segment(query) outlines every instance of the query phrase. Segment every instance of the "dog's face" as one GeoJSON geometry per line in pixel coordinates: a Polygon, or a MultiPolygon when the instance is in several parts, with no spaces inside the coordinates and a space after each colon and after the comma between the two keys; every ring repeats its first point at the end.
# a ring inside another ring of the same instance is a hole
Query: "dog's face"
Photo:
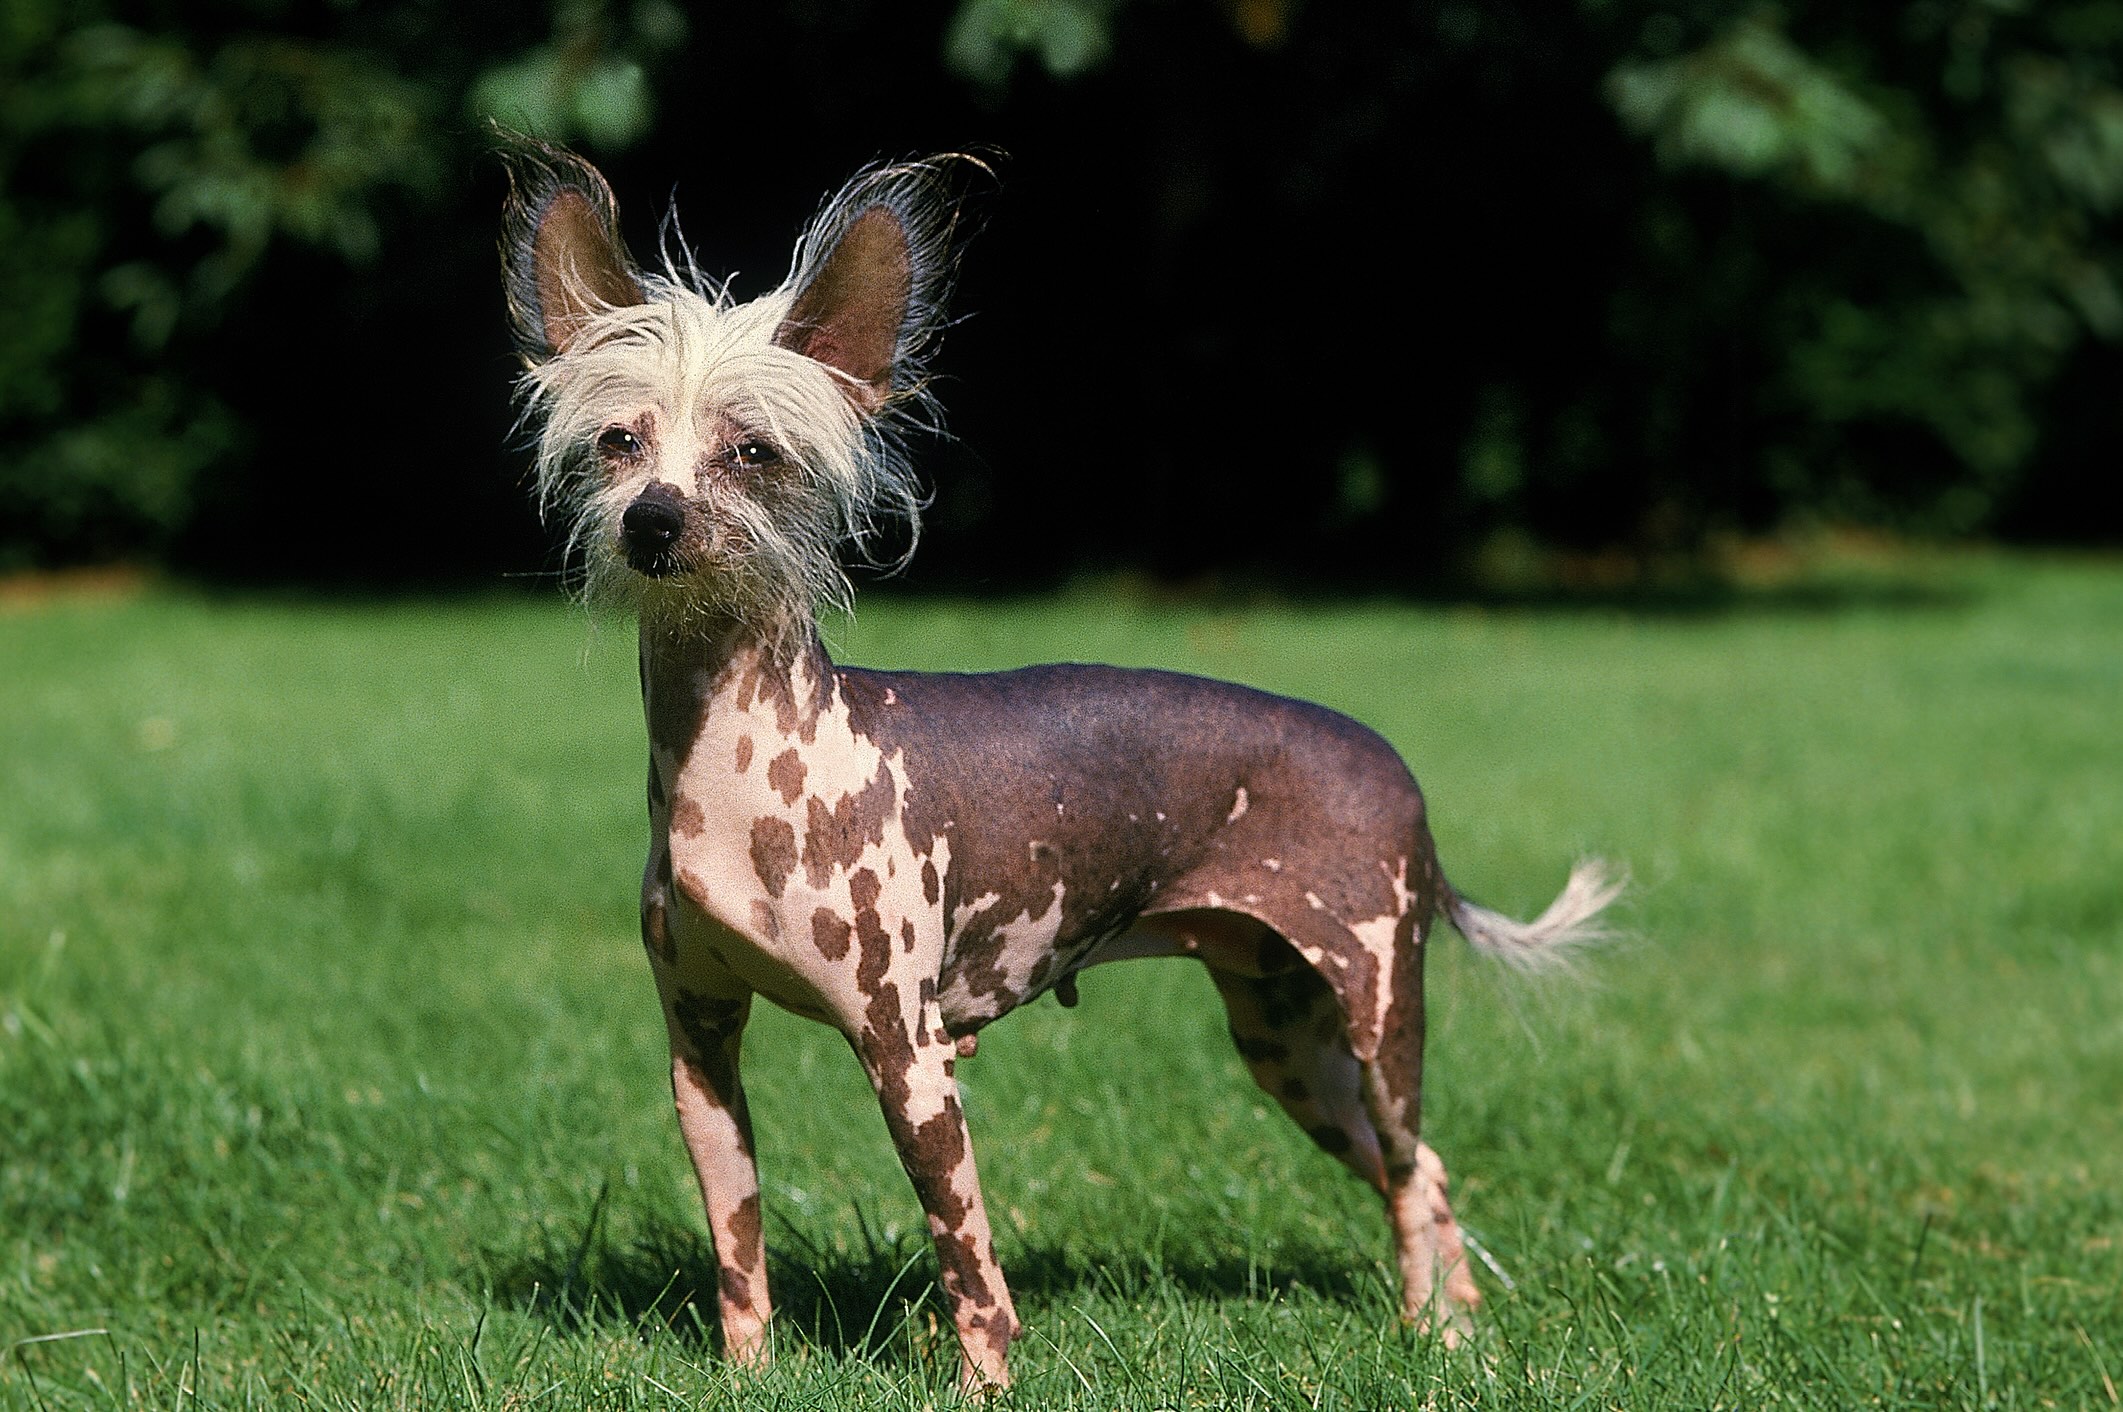
{"type": "Polygon", "coordinates": [[[773,634],[848,596],[839,548],[863,543],[881,517],[915,518],[919,498],[896,447],[895,426],[923,402],[918,360],[938,329],[952,214],[939,161],[877,170],[860,177],[830,203],[798,244],[792,275],[780,288],[745,304],[672,261],[661,274],[643,272],[624,251],[610,189],[594,168],[567,153],[523,142],[509,152],[512,182],[502,245],[510,309],[527,370],[522,389],[537,430],[540,504],[565,516],[591,596],[664,618],[709,612],[773,634]]]}

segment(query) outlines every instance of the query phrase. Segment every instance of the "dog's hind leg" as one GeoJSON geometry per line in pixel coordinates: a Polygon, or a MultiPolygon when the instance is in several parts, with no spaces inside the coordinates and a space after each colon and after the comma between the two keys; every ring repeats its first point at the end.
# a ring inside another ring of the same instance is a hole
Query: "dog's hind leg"
{"type": "Polygon", "coordinates": [[[1403,1321],[1421,1330],[1436,1329],[1449,1348],[1471,1331],[1471,1312],[1482,1299],[1467,1263],[1464,1242],[1447,1199],[1445,1169],[1441,1159],[1427,1143],[1415,1142],[1413,1166],[1396,1176],[1389,1168],[1388,1213],[1395,1235],[1402,1282],[1403,1321]]]}
{"type": "Polygon", "coordinates": [[[1419,1140],[1424,1016],[1423,980],[1424,942],[1420,913],[1404,916],[1391,955],[1390,974],[1380,979],[1389,992],[1377,1052],[1363,1067],[1362,1094],[1380,1142],[1384,1169],[1383,1193],[1395,1238],[1402,1283],[1402,1317],[1417,1329],[1436,1329],[1449,1347],[1471,1330],[1470,1313],[1481,1299],[1467,1263],[1463,1240],[1447,1199],[1445,1166],[1432,1148],[1419,1140]]]}
{"type": "MultiPolygon", "coordinates": [[[[1419,1138],[1422,1037],[1421,949],[1412,934],[1399,939],[1379,1053],[1369,1062],[1359,1061],[1352,1049],[1342,1008],[1328,983],[1262,923],[1223,913],[1216,928],[1223,942],[1200,948],[1224,1004],[1234,1041],[1255,1080],[1321,1148],[1337,1158],[1380,1193],[1388,1209],[1402,1281],[1403,1318],[1421,1328],[1437,1327],[1449,1344],[1468,1330],[1468,1313],[1481,1299],[1466,1264],[1464,1245],[1447,1201],[1443,1161],[1419,1138]],[[1240,932],[1251,932],[1246,945],[1233,944],[1240,932]]],[[[1188,928],[1205,940],[1212,932],[1197,915],[1188,928]]]]}
{"type": "Polygon", "coordinates": [[[1350,1049],[1340,1008],[1326,983],[1291,952],[1293,968],[1266,975],[1247,975],[1211,964],[1210,973],[1224,1004],[1231,1036],[1252,1077],[1315,1142],[1383,1194],[1387,1187],[1381,1145],[1364,1100],[1362,1067],[1350,1049]]]}

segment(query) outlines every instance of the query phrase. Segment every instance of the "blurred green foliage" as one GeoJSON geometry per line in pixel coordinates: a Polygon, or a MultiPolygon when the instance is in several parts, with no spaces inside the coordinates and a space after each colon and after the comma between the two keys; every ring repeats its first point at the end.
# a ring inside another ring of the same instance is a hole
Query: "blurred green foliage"
{"type": "MultiPolygon", "coordinates": [[[[443,494],[445,514],[476,522],[513,489],[493,423],[506,413],[403,406],[406,386],[442,388],[422,356],[455,358],[498,404],[507,374],[428,334],[494,322],[491,289],[468,275],[492,239],[481,124],[492,117],[691,181],[716,158],[739,192],[779,190],[768,173],[833,139],[860,157],[994,137],[1029,171],[1078,188],[1051,203],[1097,234],[1053,236],[1139,268],[1112,291],[1183,334],[1046,350],[1062,366],[1102,359],[1120,408],[1230,423],[1258,404],[1247,370],[1330,412],[1272,459],[1254,431],[1148,446],[1152,466],[1071,468],[1039,433],[1034,391],[970,387],[953,401],[1031,484],[1070,478],[1089,507],[1062,528],[1078,554],[1140,560],[1191,527],[1203,545],[1185,567],[1259,552],[1264,529],[1284,558],[1378,556],[1417,519],[1458,544],[1523,537],[1662,551],[1802,520],[1863,520],[1923,531],[2117,536],[2075,488],[2113,474],[2123,325],[2123,0],[1918,0],[1875,6],[1587,0],[1541,15],[1443,2],[1365,14],[1283,0],[1181,8],[1151,0],[965,0],[938,10],[793,4],[710,17],[667,0],[563,0],[474,24],[422,0],[218,0],[186,8],[127,0],[8,0],[0,26],[0,567],[183,552],[207,569],[242,560],[261,536],[230,507],[259,503],[288,447],[383,414],[419,423],[435,467],[377,487],[377,495],[443,494]],[[1362,295],[1280,327],[1215,291],[1233,278],[1334,291],[1346,247],[1362,295]],[[1230,520],[1234,484],[1283,475],[1260,521],[1230,520]],[[1365,361],[1341,382],[1305,340],[1365,361]],[[305,359],[316,394],[287,390],[305,359]]],[[[1027,489],[962,459],[933,548],[950,554],[1042,510],[1027,489]]],[[[1028,257],[1015,291],[1037,308],[1055,267],[1028,257]]]]}
{"type": "Polygon", "coordinates": [[[429,126],[435,96],[362,49],[250,27],[292,22],[294,3],[255,3],[234,27],[126,24],[112,8],[75,0],[11,0],[0,35],[0,303],[17,314],[0,346],[0,562],[153,551],[186,527],[197,506],[196,484],[217,459],[239,454],[252,430],[230,414],[214,384],[185,363],[198,340],[225,332],[241,310],[246,283],[276,242],[315,246],[354,266],[376,258],[382,203],[432,193],[438,169],[429,126]]]}
{"type": "Polygon", "coordinates": [[[1787,24],[1774,9],[1755,10],[1671,56],[1633,58],[1614,67],[1606,88],[1617,112],[1669,168],[1703,167],[1767,186],[1794,201],[1846,208],[1904,239],[1908,258],[1928,263],[1939,277],[1885,298],[1867,289],[1895,272],[1826,284],[1804,266],[1781,282],[1776,322],[1787,330],[1782,390],[1819,425],[1813,438],[1778,452],[1777,486],[1790,501],[1821,500],[1854,515],[1868,513],[1867,468],[1805,455],[1852,423],[1879,419],[1924,428],[1964,473],[1930,509],[1932,527],[1959,532],[1984,528],[2042,439],[2040,395],[2082,341],[2123,337],[2116,216],[2123,203],[2123,91],[2117,88],[2123,5],[1984,0],[1968,4],[1804,8],[1787,24]],[[1937,66],[1910,73],[1912,53],[1937,66]],[[1795,41],[1791,26],[1802,25],[1812,52],[1795,41]]]}
{"type": "Polygon", "coordinates": [[[689,34],[685,12],[669,0],[641,0],[624,14],[598,0],[556,0],[551,39],[520,54],[502,57],[477,77],[467,98],[472,112],[559,140],[580,139],[604,150],[628,146],[643,137],[653,124],[654,99],[647,65],[681,47],[689,34]]]}
{"type": "Polygon", "coordinates": [[[1069,79],[1101,65],[1109,53],[1113,13],[1125,0],[963,0],[945,40],[945,62],[957,74],[994,89],[1006,83],[1021,56],[1032,55],[1050,74],[1069,79]]]}

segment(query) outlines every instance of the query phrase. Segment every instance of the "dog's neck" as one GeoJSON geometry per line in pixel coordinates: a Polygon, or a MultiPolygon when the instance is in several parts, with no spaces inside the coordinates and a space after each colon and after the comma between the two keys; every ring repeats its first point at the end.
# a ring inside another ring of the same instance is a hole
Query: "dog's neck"
{"type": "Polygon", "coordinates": [[[645,715],[652,749],[667,758],[684,760],[710,712],[726,705],[746,709],[758,702],[772,706],[783,735],[803,734],[820,707],[834,670],[814,622],[807,619],[791,628],[768,632],[728,614],[673,616],[644,613],[640,625],[640,666],[645,715]]]}

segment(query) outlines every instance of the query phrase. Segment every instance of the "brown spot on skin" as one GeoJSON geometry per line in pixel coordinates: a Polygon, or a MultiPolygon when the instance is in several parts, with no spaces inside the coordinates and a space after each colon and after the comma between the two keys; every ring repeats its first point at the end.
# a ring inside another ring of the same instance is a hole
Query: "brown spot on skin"
{"type": "Polygon", "coordinates": [[[775,757],[769,764],[766,777],[770,786],[780,793],[784,802],[792,804],[802,791],[806,768],[796,748],[791,747],[775,757]]]}
{"type": "Polygon", "coordinates": [[[1262,1020],[1271,1031],[1289,1030],[1302,1021],[1326,995],[1310,973],[1297,973],[1288,977],[1280,976],[1265,979],[1283,983],[1264,983],[1255,990],[1261,1002],[1262,1020]]]}
{"type": "MultiPolygon", "coordinates": [[[[753,1135],[747,1100],[738,1078],[734,1041],[742,1026],[748,1003],[740,1001],[740,1012],[734,1020],[724,1022],[729,1028],[727,1036],[709,1053],[683,1055],[683,1061],[699,1082],[727,1104],[737,1127],[739,1147],[746,1154],[753,1152],[753,1135]]],[[[696,1025],[708,1039],[718,1038],[712,1026],[704,1027],[696,1025]]],[[[686,1035],[686,1044],[692,1044],[692,1036],[681,1022],[681,1033],[686,1035]]]]}
{"type": "Polygon", "coordinates": [[[843,795],[830,811],[816,795],[807,801],[808,822],[802,857],[807,879],[813,887],[825,887],[835,869],[853,868],[867,846],[882,844],[884,823],[895,803],[897,790],[889,770],[881,763],[875,776],[859,791],[843,795]]]}
{"type": "MultiPolygon", "coordinates": [[[[914,1163],[933,1180],[924,1184],[936,1189],[925,1193],[924,1207],[950,1232],[963,1229],[970,1207],[951,1179],[965,1161],[967,1149],[964,1120],[956,1096],[947,1094],[941,1111],[912,1129],[910,1148],[914,1163]]],[[[978,1298],[985,1298],[985,1283],[978,1298]]]]}
{"type": "Polygon", "coordinates": [[[754,753],[754,743],[751,735],[744,735],[739,738],[735,748],[735,768],[737,773],[742,774],[748,771],[754,753]]]}
{"type": "Polygon", "coordinates": [[[1022,1326],[1014,1319],[1004,1314],[999,1305],[990,1305],[972,1315],[967,1322],[969,1328],[989,1336],[992,1346],[999,1350],[1022,1331],[1022,1326]]]}
{"type": "Polygon", "coordinates": [[[946,1222],[951,1233],[936,1237],[940,1269],[947,1292],[975,1306],[971,1322],[984,1320],[1000,1312],[986,1279],[979,1244],[970,1236],[957,1233],[963,1220],[962,1214],[958,1221],[946,1222]]]}
{"type": "Polygon", "coordinates": [[[912,918],[902,919],[901,928],[901,938],[904,952],[910,954],[915,950],[917,941],[916,932],[912,918]]]}
{"type": "MultiPolygon", "coordinates": [[[[859,991],[872,997],[873,1007],[876,999],[887,987],[885,979],[891,964],[890,942],[877,924],[875,905],[879,895],[879,886],[874,871],[863,869],[849,879],[850,895],[858,910],[857,936],[862,942],[857,978],[859,991]],[[867,914],[871,924],[865,928],[860,921],[861,914],[867,914]]],[[[903,1018],[895,1004],[890,1027],[895,1032],[903,1028],[903,1018]]]]}
{"type": "Polygon", "coordinates": [[[753,1149],[753,1131],[748,1101],[738,1074],[738,1052],[750,1005],[749,998],[734,999],[706,996],[681,989],[674,995],[667,995],[676,1029],[684,1043],[678,1047],[682,1061],[710,1093],[714,1094],[727,1109],[736,1127],[738,1149],[749,1159],[753,1149]],[[691,1047],[694,1053],[684,1054],[684,1047],[691,1047]]]}
{"type": "Polygon", "coordinates": [[[729,1103],[744,1151],[751,1152],[752,1140],[748,1103],[738,1079],[737,1050],[749,1008],[748,1000],[708,996],[682,989],[670,998],[671,1014],[678,1032],[691,1052],[684,1057],[709,1089],[729,1103]]]}
{"type": "Polygon", "coordinates": [[[1271,976],[1298,969],[1304,964],[1303,959],[1285,939],[1273,931],[1264,928],[1259,935],[1256,948],[1255,964],[1261,976],[1271,976]]]}
{"type": "MultiPolygon", "coordinates": [[[[973,996],[985,998],[996,1003],[995,1014],[999,1015],[1012,1008],[1021,997],[1011,983],[1000,948],[984,944],[994,937],[994,922],[986,921],[984,913],[961,933],[956,977],[973,996]]],[[[1047,963],[1043,959],[1034,969],[1047,963]]]]}
{"type": "Polygon", "coordinates": [[[922,884],[925,901],[932,906],[937,903],[941,894],[941,886],[939,876],[933,859],[925,859],[922,868],[922,884]]]}
{"type": "Polygon", "coordinates": [[[654,650],[650,635],[645,632],[642,643],[642,666],[644,681],[644,707],[650,743],[682,753],[697,737],[705,709],[701,682],[681,665],[666,669],[652,669],[650,658],[654,650]]]}
{"type": "Polygon", "coordinates": [[[745,1269],[756,1268],[763,1258],[761,1205],[759,1196],[755,1193],[744,1198],[733,1211],[730,1218],[730,1232],[734,1246],[729,1258],[745,1269]]]}
{"type": "Polygon", "coordinates": [[[831,665],[814,642],[810,653],[809,672],[813,689],[810,701],[798,702],[796,683],[787,665],[756,654],[746,659],[738,672],[732,698],[738,709],[745,710],[758,703],[766,703],[774,709],[777,734],[785,738],[796,738],[807,744],[815,742],[818,714],[829,703],[831,687],[831,665]]]}
{"type": "Polygon", "coordinates": [[[746,1007],[743,1001],[703,995],[689,990],[680,989],[673,1004],[673,1013],[680,1029],[694,1049],[696,1059],[704,1061],[722,1051],[725,1045],[741,1028],[746,1007]]]}
{"type": "Polygon", "coordinates": [[[666,966],[676,965],[676,947],[668,928],[667,908],[660,901],[644,906],[642,916],[642,928],[645,945],[652,955],[666,966]]]}
{"type": "Polygon", "coordinates": [[[751,833],[751,858],[757,875],[771,897],[779,898],[798,862],[795,830],[786,820],[770,817],[755,819],[751,833]]]}
{"type": "Polygon", "coordinates": [[[862,909],[855,930],[860,947],[856,976],[857,993],[870,997],[865,1009],[865,1027],[859,1036],[851,1036],[878,1090],[880,1101],[889,1123],[905,1111],[909,1094],[907,1075],[914,1062],[914,1044],[908,1033],[898,985],[886,980],[892,961],[890,941],[877,923],[875,905],[880,887],[872,870],[863,869],[850,879],[851,898],[862,909]]]}
{"type": "Polygon", "coordinates": [[[914,1042],[905,1029],[898,985],[882,981],[884,963],[872,968],[872,954],[865,949],[858,958],[858,989],[871,997],[865,1009],[865,1027],[858,1042],[878,1090],[880,1102],[888,1118],[905,1111],[910,1091],[907,1076],[914,1060],[914,1042]]]}
{"type": "Polygon", "coordinates": [[[685,797],[676,801],[670,811],[670,829],[673,834],[682,837],[693,837],[703,833],[706,823],[703,807],[690,797],[685,797]]]}
{"type": "Polygon", "coordinates": [[[823,906],[815,909],[812,920],[814,941],[819,951],[829,960],[838,961],[847,954],[853,934],[853,927],[829,908],[823,906]]]}

